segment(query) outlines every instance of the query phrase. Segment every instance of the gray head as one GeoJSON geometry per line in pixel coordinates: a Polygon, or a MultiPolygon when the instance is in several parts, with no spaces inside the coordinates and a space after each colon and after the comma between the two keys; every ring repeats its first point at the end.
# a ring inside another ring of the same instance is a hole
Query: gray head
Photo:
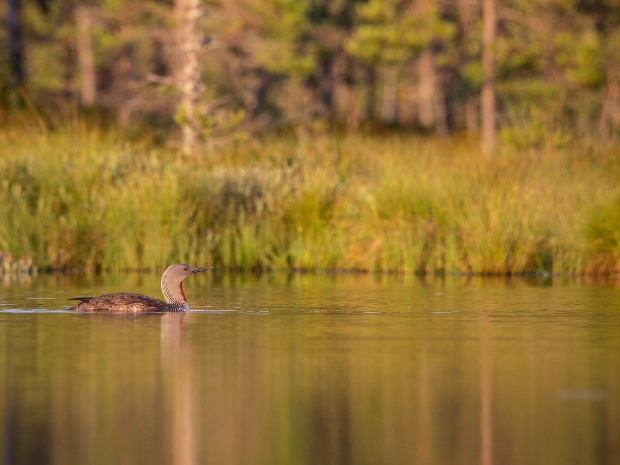
{"type": "Polygon", "coordinates": [[[173,264],[168,267],[163,274],[161,282],[161,288],[167,302],[170,303],[186,303],[186,299],[182,287],[182,283],[184,279],[193,274],[207,270],[213,267],[194,268],[186,264],[173,264]]]}

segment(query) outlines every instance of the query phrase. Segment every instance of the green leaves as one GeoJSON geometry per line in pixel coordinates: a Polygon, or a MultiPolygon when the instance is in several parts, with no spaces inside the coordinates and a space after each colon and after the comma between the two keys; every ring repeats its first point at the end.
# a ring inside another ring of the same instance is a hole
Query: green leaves
{"type": "Polygon", "coordinates": [[[598,36],[591,32],[578,42],[576,47],[572,69],[568,69],[568,76],[577,83],[584,86],[592,88],[597,88],[604,84],[606,79],[605,72],[601,58],[602,52],[598,36]]]}
{"type": "Polygon", "coordinates": [[[455,25],[441,18],[437,5],[430,4],[426,5],[422,2],[414,2],[370,0],[368,3],[359,5],[357,10],[360,20],[360,24],[355,30],[347,45],[347,51],[366,64],[375,65],[383,65],[404,64],[419,52],[433,43],[440,42],[444,43],[452,38],[455,32],[455,25]]]}

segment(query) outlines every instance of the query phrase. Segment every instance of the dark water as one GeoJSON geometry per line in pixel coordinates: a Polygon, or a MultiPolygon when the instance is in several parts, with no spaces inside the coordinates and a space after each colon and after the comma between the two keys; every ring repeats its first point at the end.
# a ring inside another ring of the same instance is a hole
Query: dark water
{"type": "Polygon", "coordinates": [[[93,278],[56,275],[3,282],[0,289],[0,447],[5,464],[301,464],[620,464],[620,288],[616,282],[456,279],[422,281],[414,277],[273,275],[258,277],[206,275],[188,278],[184,289],[194,311],[184,315],[117,315],[77,314],[58,311],[71,304],[66,297],[124,290],[159,296],[158,277],[133,275],[93,278]]]}

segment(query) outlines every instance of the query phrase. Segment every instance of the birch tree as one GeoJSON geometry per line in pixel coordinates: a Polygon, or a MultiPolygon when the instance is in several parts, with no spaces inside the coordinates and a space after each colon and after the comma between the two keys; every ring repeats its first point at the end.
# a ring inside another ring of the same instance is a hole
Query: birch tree
{"type": "Polygon", "coordinates": [[[493,49],[496,33],[496,23],[495,0],[482,0],[483,28],[483,38],[482,61],[483,83],[481,98],[481,115],[482,137],[481,143],[483,156],[488,157],[492,155],[496,144],[496,103],[495,80],[494,74],[495,70],[494,50],[493,49]]]}
{"type": "Polygon", "coordinates": [[[200,87],[200,80],[199,53],[202,41],[202,35],[198,25],[202,12],[200,0],[175,0],[175,9],[177,24],[177,45],[179,64],[176,79],[181,96],[177,116],[177,120],[181,126],[182,136],[181,149],[184,154],[190,154],[194,153],[197,145],[199,132],[198,117],[198,103],[200,87]]]}

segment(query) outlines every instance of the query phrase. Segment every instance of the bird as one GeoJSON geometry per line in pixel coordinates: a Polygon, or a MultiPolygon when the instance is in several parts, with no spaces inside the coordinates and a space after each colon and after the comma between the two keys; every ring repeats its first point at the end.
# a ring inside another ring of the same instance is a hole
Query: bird
{"type": "Polygon", "coordinates": [[[111,312],[134,313],[161,312],[189,312],[189,306],[185,297],[182,286],[183,280],[193,274],[205,271],[214,267],[195,268],[185,264],[173,264],[168,267],[162,275],[161,286],[166,302],[158,299],[139,294],[127,293],[120,293],[106,294],[95,297],[75,297],[68,300],[80,300],[79,304],[69,310],[88,312],[111,312]]]}

